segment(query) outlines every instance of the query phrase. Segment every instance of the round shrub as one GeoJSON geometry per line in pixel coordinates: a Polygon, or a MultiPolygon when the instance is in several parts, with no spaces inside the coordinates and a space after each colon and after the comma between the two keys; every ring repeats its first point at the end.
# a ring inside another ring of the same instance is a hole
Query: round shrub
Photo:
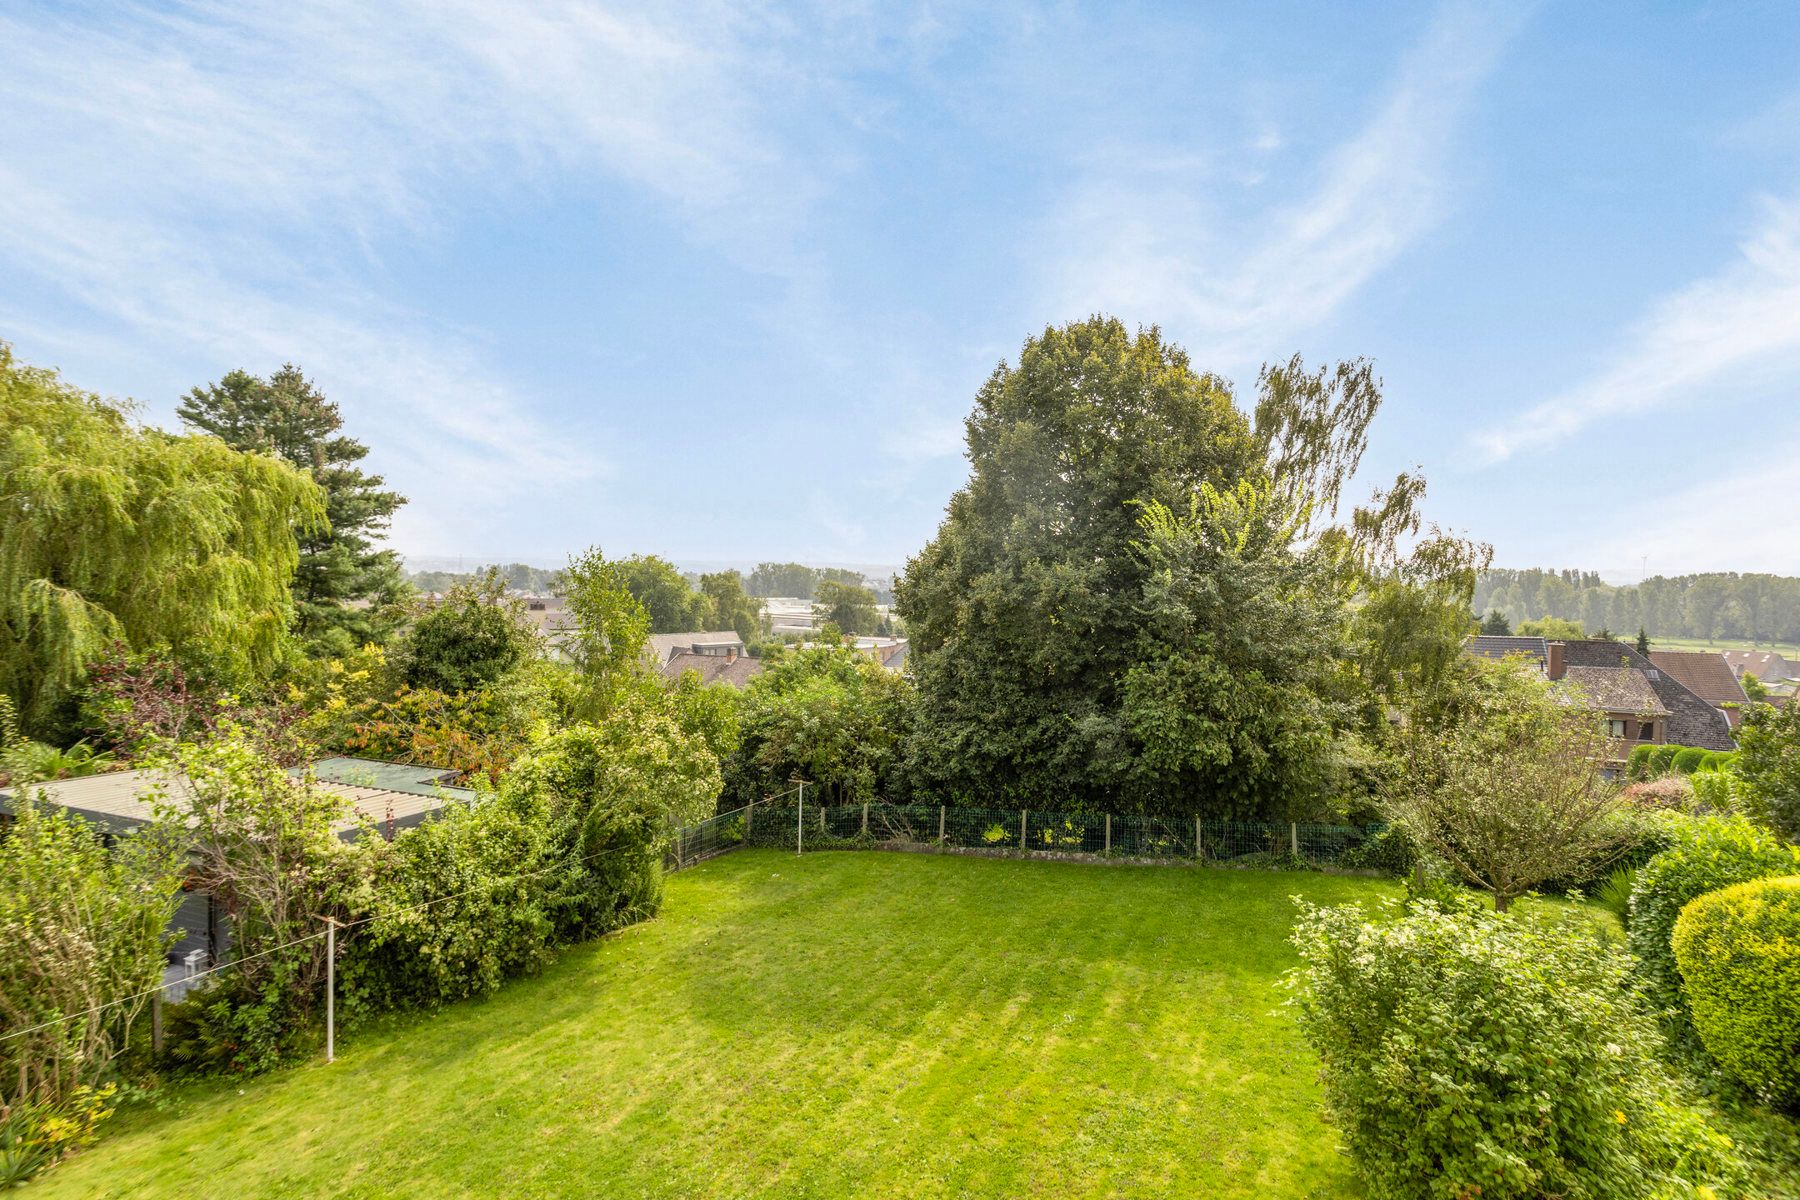
{"type": "Polygon", "coordinates": [[[1411,871],[1418,857],[1417,848],[1404,829],[1390,824],[1378,830],[1363,841],[1344,850],[1338,860],[1338,865],[1352,870],[1371,870],[1397,877],[1405,875],[1411,871]]]}
{"type": "Polygon", "coordinates": [[[1686,904],[1707,892],[1758,879],[1800,872],[1800,848],[1791,847],[1742,817],[1705,817],[1681,821],[1674,826],[1675,843],[1650,859],[1640,872],[1631,894],[1627,944],[1639,963],[1641,985],[1648,999],[1659,1008],[1670,1012],[1677,1032],[1691,1029],[1671,939],[1679,915],[1686,904]]]}
{"type": "Polygon", "coordinates": [[[1670,772],[1672,759],[1683,747],[1672,744],[1664,744],[1653,747],[1653,752],[1649,757],[1649,771],[1651,775],[1661,775],[1670,772]]]}
{"type": "Polygon", "coordinates": [[[1693,775],[1700,767],[1709,752],[1701,748],[1690,747],[1681,749],[1672,757],[1671,764],[1673,771],[1683,775],[1693,775]]]}
{"type": "Polygon", "coordinates": [[[1735,751],[1715,751],[1707,751],[1701,762],[1698,771],[1704,773],[1730,769],[1735,759],[1735,751]]]}
{"type": "Polygon", "coordinates": [[[1658,747],[1646,744],[1634,747],[1628,754],[1627,763],[1628,778],[1634,781],[1640,781],[1648,778],[1650,759],[1658,747]]]}
{"type": "Polygon", "coordinates": [[[1800,1108],[1800,875],[1741,884],[1706,894],[1685,906],[1674,930],[1673,947],[1700,1041],[1727,1072],[1772,1105],[1800,1108]]]}
{"type": "Polygon", "coordinates": [[[1548,1196],[1632,1199],[1695,1195],[1705,1186],[1735,1195],[1744,1169],[1728,1141],[1688,1104],[1661,1060],[1657,1026],[1631,994],[1625,957],[1593,936],[1591,924],[1571,911],[1557,920],[1476,910],[1447,911],[1424,902],[1374,921],[1361,906],[1304,907],[1293,937],[1304,964],[1288,977],[1302,1032],[1321,1058],[1326,1110],[1375,1200],[1428,1197],[1524,1200],[1548,1196]]]}

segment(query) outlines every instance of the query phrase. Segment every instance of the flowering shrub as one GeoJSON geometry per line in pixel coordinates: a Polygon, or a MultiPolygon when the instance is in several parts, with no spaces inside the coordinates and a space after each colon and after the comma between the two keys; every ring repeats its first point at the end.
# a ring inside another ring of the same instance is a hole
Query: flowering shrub
{"type": "Polygon", "coordinates": [[[1683,907],[1671,940],[1697,1033],[1710,1054],[1735,1078],[1772,1104],[1790,1108],[1800,1107],[1800,876],[1759,880],[1708,893],[1683,907]]]}
{"type": "Polygon", "coordinates": [[[0,1187],[19,1186],[64,1156],[93,1143],[100,1125],[114,1112],[111,1102],[118,1088],[110,1083],[99,1086],[80,1085],[64,1099],[20,1102],[0,1108],[0,1187]]]}
{"type": "Polygon", "coordinates": [[[1654,1023],[1634,1002],[1627,984],[1628,964],[1593,936],[1590,925],[1573,913],[1555,921],[1421,903],[1374,919],[1358,905],[1324,908],[1304,905],[1293,938],[1304,962],[1288,979],[1301,1029],[1321,1058],[1327,1110],[1375,1200],[1424,1197],[1534,1200],[1545,1195],[1605,1199],[1696,1197],[1741,1183],[1744,1169],[1730,1142],[1685,1100],[1657,1056],[1661,1044],[1654,1023]]]}

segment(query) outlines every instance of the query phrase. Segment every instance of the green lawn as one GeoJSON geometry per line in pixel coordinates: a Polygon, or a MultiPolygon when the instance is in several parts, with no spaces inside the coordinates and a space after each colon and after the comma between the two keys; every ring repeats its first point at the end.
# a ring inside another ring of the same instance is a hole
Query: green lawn
{"type": "Polygon", "coordinates": [[[230,1197],[265,1196],[997,1197],[1336,1196],[1358,1191],[1333,1134],[1319,1119],[1313,1057],[1277,1009],[1294,893],[1330,901],[1388,892],[1386,883],[1313,874],[1104,866],[901,854],[741,851],[671,878],[661,918],[567,954],[542,977],[514,983],[490,1000],[394,1021],[344,1038],[339,1060],[240,1083],[186,1087],[121,1115],[101,1143],[32,1186],[36,1196],[230,1197]]]}

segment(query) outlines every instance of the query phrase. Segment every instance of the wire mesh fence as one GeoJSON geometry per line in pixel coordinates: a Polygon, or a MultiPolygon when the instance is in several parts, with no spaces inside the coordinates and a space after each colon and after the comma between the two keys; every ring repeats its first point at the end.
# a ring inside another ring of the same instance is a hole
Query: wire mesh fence
{"type": "Polygon", "coordinates": [[[1241,866],[1282,865],[1336,866],[1383,827],[1376,825],[1336,825],[1298,822],[1262,823],[926,805],[806,805],[791,795],[722,814],[676,833],[665,865],[673,871],[744,845],[797,850],[852,849],[916,849],[1054,856],[1085,855],[1120,859],[1200,862],[1241,866]]]}

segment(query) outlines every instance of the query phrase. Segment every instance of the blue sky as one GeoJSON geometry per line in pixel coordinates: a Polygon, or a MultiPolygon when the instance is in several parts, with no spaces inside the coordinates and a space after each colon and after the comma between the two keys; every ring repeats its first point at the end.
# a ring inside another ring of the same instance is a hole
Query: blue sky
{"type": "Polygon", "coordinates": [[[20,354],[168,422],[183,390],[238,366],[263,373],[292,358],[338,399],[373,463],[413,499],[394,530],[405,552],[554,563],[586,544],[695,561],[764,559],[898,564],[925,542],[964,475],[959,424],[986,373],[1041,327],[1102,310],[1164,331],[1250,396],[1262,360],[1372,356],[1387,384],[1366,473],[1424,467],[1434,520],[1493,542],[1503,566],[1800,571],[1800,9],[1790,4],[993,5],[509,4],[487,1],[63,5],[0,8],[0,333],[20,354]]]}

